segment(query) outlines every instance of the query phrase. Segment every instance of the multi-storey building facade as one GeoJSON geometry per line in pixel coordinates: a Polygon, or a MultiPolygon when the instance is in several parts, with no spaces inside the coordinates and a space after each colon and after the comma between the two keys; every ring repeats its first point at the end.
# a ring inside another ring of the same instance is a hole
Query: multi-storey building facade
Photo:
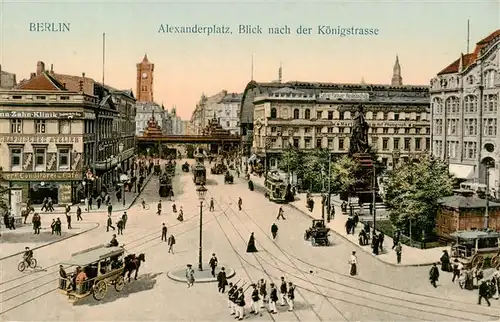
{"type": "Polygon", "coordinates": [[[176,107],[174,106],[168,114],[168,120],[170,124],[170,130],[167,134],[178,135],[182,135],[184,132],[184,124],[182,119],[178,116],[176,111],[176,107]]]}
{"type": "Polygon", "coordinates": [[[135,120],[136,126],[135,134],[138,136],[143,136],[145,131],[148,126],[148,122],[151,118],[153,114],[158,125],[161,129],[164,136],[170,132],[170,123],[168,117],[168,113],[163,106],[158,105],[157,103],[151,102],[136,102],[136,116],[135,120]]]}
{"type": "Polygon", "coordinates": [[[311,150],[317,148],[327,149],[333,153],[343,154],[348,152],[353,117],[358,104],[363,104],[366,119],[369,125],[369,142],[377,152],[381,161],[390,168],[401,160],[412,159],[430,149],[430,119],[428,86],[400,86],[289,82],[285,83],[248,84],[247,88],[255,86],[261,94],[253,96],[252,102],[254,106],[253,143],[253,151],[259,156],[266,156],[271,168],[276,166],[283,150],[293,146],[302,150],[311,150]]]}
{"type": "Polygon", "coordinates": [[[240,130],[240,114],[239,114],[242,95],[235,93],[229,93],[224,90],[212,96],[207,97],[203,94],[192,115],[190,122],[190,131],[201,136],[202,131],[208,126],[211,120],[215,117],[224,130],[228,130],[233,134],[239,134],[240,130]]]}
{"type": "Polygon", "coordinates": [[[98,101],[96,97],[79,92],[70,91],[48,73],[41,70],[13,90],[0,90],[0,160],[2,183],[12,188],[18,188],[21,192],[21,198],[24,203],[30,198],[34,203],[40,203],[44,197],[51,197],[56,203],[65,204],[79,201],[83,178],[84,178],[83,158],[84,146],[88,139],[86,126],[87,122],[95,120],[95,110],[98,105],[98,101]]]}
{"type": "Polygon", "coordinates": [[[11,89],[15,87],[17,85],[16,80],[16,75],[12,73],[7,72],[3,70],[2,71],[2,67],[0,64],[0,89],[11,89]]]}
{"type": "Polygon", "coordinates": [[[457,178],[486,184],[486,167],[493,166],[489,171],[489,185],[499,192],[500,173],[498,167],[500,160],[499,112],[500,74],[500,29],[482,40],[478,42],[473,53],[463,54],[455,61],[440,72],[431,81],[431,89],[432,127],[431,131],[433,155],[449,161],[450,170],[457,178]]]}

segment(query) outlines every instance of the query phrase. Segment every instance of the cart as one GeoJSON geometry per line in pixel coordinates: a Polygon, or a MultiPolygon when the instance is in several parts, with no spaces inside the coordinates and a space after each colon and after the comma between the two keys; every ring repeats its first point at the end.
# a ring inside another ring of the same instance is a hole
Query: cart
{"type": "Polygon", "coordinates": [[[500,232],[490,231],[482,231],[477,230],[473,231],[459,231],[449,234],[456,239],[456,243],[451,247],[451,257],[458,259],[463,264],[464,268],[469,269],[475,267],[479,269],[483,268],[486,259],[489,259],[491,267],[500,267],[500,250],[499,246],[500,236],[500,232]]]}
{"type": "Polygon", "coordinates": [[[217,174],[215,175],[223,174],[226,170],[227,172],[227,167],[221,162],[219,163],[218,161],[211,169],[211,174],[217,174]]]}
{"type": "Polygon", "coordinates": [[[189,164],[190,163],[186,162],[182,165],[182,171],[185,172],[189,172],[190,168],[189,164]]]}
{"type": "Polygon", "coordinates": [[[234,182],[234,178],[232,174],[228,171],[227,171],[224,178],[224,183],[227,184],[232,184],[234,182]]]}
{"type": "Polygon", "coordinates": [[[125,251],[123,247],[107,247],[103,245],[72,254],[70,259],[61,264],[81,269],[86,273],[87,277],[83,284],[79,284],[75,285],[74,281],[76,272],[72,274],[68,274],[68,278],[59,277],[59,290],[63,293],[67,295],[70,301],[74,302],[92,295],[95,300],[100,301],[105,298],[110,285],[114,286],[115,290],[119,292],[123,290],[125,283],[124,276],[124,261],[123,256],[125,251]]]}
{"type": "Polygon", "coordinates": [[[310,240],[313,246],[329,246],[329,239],[328,239],[330,228],[325,227],[324,220],[320,220],[314,219],[312,222],[311,227],[306,230],[304,234],[304,240],[310,240]]]}

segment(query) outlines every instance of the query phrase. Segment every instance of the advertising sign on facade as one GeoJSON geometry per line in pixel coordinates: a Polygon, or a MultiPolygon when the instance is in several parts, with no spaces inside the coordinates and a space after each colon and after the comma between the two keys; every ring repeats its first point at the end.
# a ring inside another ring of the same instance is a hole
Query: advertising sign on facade
{"type": "Polygon", "coordinates": [[[369,100],[370,97],[368,93],[355,93],[340,92],[336,93],[320,93],[319,96],[320,99],[329,100],[337,100],[356,101],[360,101],[369,100]]]}
{"type": "Polygon", "coordinates": [[[77,181],[82,180],[82,172],[59,171],[61,172],[2,172],[3,178],[8,181],[77,181]]]}
{"type": "Polygon", "coordinates": [[[68,144],[79,143],[81,139],[82,135],[51,135],[35,134],[31,135],[15,134],[4,135],[0,136],[0,142],[7,143],[21,143],[19,144],[26,143],[53,143],[68,144]]]}
{"type": "Polygon", "coordinates": [[[27,119],[71,119],[75,118],[76,119],[81,119],[85,115],[81,112],[48,112],[32,111],[34,112],[26,111],[8,111],[2,110],[0,113],[0,118],[6,118],[10,119],[14,118],[27,119]]]}

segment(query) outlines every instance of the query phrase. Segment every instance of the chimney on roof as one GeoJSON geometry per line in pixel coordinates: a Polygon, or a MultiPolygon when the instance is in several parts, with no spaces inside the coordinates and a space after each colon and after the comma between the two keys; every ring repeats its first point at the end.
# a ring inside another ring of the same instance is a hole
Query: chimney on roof
{"type": "Polygon", "coordinates": [[[45,72],[45,66],[44,62],[40,61],[37,62],[37,67],[36,74],[37,76],[45,72]]]}
{"type": "Polygon", "coordinates": [[[82,72],[82,78],[85,78],[85,72],[82,72]]]}
{"type": "Polygon", "coordinates": [[[37,74],[35,73],[31,73],[30,75],[30,79],[34,79],[32,78],[36,77],[37,74]]]}
{"type": "Polygon", "coordinates": [[[53,70],[53,64],[51,64],[50,73],[53,74],[54,73],[53,70]]]}
{"type": "Polygon", "coordinates": [[[64,89],[66,89],[66,83],[64,83],[62,84],[64,89]]]}

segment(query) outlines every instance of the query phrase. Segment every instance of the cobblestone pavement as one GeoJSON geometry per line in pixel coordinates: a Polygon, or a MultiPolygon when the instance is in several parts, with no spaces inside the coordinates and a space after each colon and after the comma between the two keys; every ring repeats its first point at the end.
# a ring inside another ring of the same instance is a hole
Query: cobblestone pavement
{"type": "MultiPolygon", "coordinates": [[[[303,239],[304,230],[310,225],[310,218],[289,206],[284,206],[286,220],[276,221],[279,228],[277,241],[270,239],[270,227],[276,217],[279,206],[266,200],[261,193],[248,191],[246,181],[236,178],[233,185],[224,185],[222,176],[208,175],[207,187],[208,191],[203,210],[203,263],[206,267],[211,253],[216,252],[220,262],[231,266],[237,271],[233,280],[248,284],[261,278],[277,283],[281,276],[297,284],[295,312],[286,312],[286,307],[279,307],[279,315],[247,316],[252,320],[296,321],[438,320],[498,320],[500,308],[496,300],[490,307],[476,305],[478,291],[464,291],[451,282],[451,276],[443,272],[437,290],[430,286],[428,280],[428,268],[416,267],[392,267],[381,262],[364,252],[357,253],[360,266],[359,276],[348,276],[348,259],[354,245],[333,233],[331,247],[314,247],[303,239]],[[259,253],[246,254],[246,244],[251,232],[255,233],[259,253]],[[217,204],[214,212],[208,212],[207,203],[212,196],[217,204]],[[243,199],[243,210],[239,211],[237,205],[238,196],[243,199]]],[[[174,181],[176,192],[175,204],[184,208],[185,221],[179,224],[171,210],[171,202],[163,201],[164,215],[155,215],[158,192],[157,180],[153,179],[145,189],[142,196],[150,205],[150,210],[143,210],[138,204],[129,210],[129,222],[123,236],[118,239],[130,253],[146,253],[146,261],[141,268],[138,280],[127,284],[120,294],[110,288],[105,299],[99,303],[90,297],[74,305],[69,304],[64,295],[54,291],[57,281],[57,263],[69,257],[70,253],[109,241],[112,233],[105,230],[105,214],[89,214],[85,220],[101,222],[99,228],[68,240],[41,249],[35,254],[44,270],[22,274],[17,271],[17,258],[0,261],[2,268],[0,283],[0,320],[33,321],[131,321],[225,321],[234,320],[229,314],[225,295],[217,293],[216,285],[210,283],[198,284],[188,289],[184,283],[175,282],[167,278],[166,271],[190,263],[197,267],[199,206],[191,173],[181,173],[179,169],[174,181]],[[160,240],[161,225],[164,221],[169,228],[168,234],[176,235],[175,254],[169,254],[167,244],[160,240]]],[[[250,303],[249,290],[245,300],[250,303]]]]}

